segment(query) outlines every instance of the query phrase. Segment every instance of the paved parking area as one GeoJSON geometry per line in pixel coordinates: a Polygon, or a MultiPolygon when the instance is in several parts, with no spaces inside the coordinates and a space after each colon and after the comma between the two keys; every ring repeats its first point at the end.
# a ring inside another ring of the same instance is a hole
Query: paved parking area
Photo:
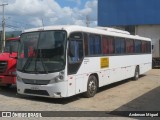
{"type": "MultiPolygon", "coordinates": [[[[117,83],[100,88],[99,92],[92,98],[85,98],[81,95],[77,95],[69,98],[63,99],[57,99],[47,98],[28,96],[18,95],[16,92],[16,87],[14,86],[8,89],[0,89],[0,111],[160,111],[160,78],[160,69],[154,69],[143,75],[141,76],[139,80],[135,81],[130,80],[130,79],[117,83]]],[[[120,118],[115,118],[118,119],[120,118]]]]}

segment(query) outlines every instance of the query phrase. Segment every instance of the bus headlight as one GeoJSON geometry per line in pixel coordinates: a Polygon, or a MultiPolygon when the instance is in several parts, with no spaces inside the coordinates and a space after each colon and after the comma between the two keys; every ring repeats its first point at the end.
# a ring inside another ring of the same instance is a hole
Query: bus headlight
{"type": "Polygon", "coordinates": [[[20,78],[17,74],[17,79],[15,79],[19,82],[22,82],[22,78],[20,78]]]}
{"type": "Polygon", "coordinates": [[[54,80],[51,80],[50,84],[60,82],[64,81],[64,71],[61,71],[59,74],[59,75],[54,78],[52,79],[54,80]]]}
{"type": "Polygon", "coordinates": [[[64,71],[61,71],[59,74],[59,80],[64,80],[64,71]]]}

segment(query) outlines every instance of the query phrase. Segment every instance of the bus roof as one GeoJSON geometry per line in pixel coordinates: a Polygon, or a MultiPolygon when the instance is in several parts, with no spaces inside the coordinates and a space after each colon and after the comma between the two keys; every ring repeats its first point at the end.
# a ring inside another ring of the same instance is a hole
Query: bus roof
{"type": "Polygon", "coordinates": [[[66,30],[68,35],[72,32],[84,32],[96,34],[108,35],[109,36],[121,37],[133,39],[151,41],[151,39],[149,38],[143,37],[136,35],[131,35],[126,33],[128,32],[124,31],[122,32],[122,30],[118,30],[118,28],[116,32],[116,29],[112,30],[108,29],[107,31],[107,29],[91,28],[82,26],[72,25],[60,25],[58,26],[49,26],[36,28],[25,30],[24,33],[27,32],[41,31],[50,30],[66,30]],[[121,32],[117,32],[117,31],[121,31],[121,32]],[[127,34],[124,34],[125,33],[127,34]]]}

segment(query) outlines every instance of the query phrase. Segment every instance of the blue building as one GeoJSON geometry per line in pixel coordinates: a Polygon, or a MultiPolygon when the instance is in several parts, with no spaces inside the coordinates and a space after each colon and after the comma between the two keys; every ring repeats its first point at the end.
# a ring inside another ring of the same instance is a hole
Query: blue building
{"type": "Polygon", "coordinates": [[[160,0],[98,0],[98,26],[109,27],[113,27],[118,28],[129,31],[132,34],[136,34],[142,36],[151,38],[153,43],[154,48],[156,48],[157,49],[153,49],[153,56],[157,57],[160,56],[160,0]]]}
{"type": "Polygon", "coordinates": [[[99,0],[98,3],[98,25],[101,26],[120,26],[137,25],[147,25],[145,24],[151,25],[160,24],[160,0],[99,0]]]}

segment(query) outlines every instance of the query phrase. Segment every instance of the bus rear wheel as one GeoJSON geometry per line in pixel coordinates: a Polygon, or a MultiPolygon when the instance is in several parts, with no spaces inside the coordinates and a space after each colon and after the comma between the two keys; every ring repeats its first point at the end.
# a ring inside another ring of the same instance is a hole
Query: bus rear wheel
{"type": "Polygon", "coordinates": [[[138,80],[139,78],[139,68],[140,67],[136,66],[135,73],[133,79],[134,80],[138,80]]]}
{"type": "Polygon", "coordinates": [[[84,94],[85,97],[89,98],[94,96],[97,92],[97,87],[98,89],[97,82],[98,84],[97,79],[94,75],[91,75],[88,80],[87,89],[87,90],[84,94]]]}

